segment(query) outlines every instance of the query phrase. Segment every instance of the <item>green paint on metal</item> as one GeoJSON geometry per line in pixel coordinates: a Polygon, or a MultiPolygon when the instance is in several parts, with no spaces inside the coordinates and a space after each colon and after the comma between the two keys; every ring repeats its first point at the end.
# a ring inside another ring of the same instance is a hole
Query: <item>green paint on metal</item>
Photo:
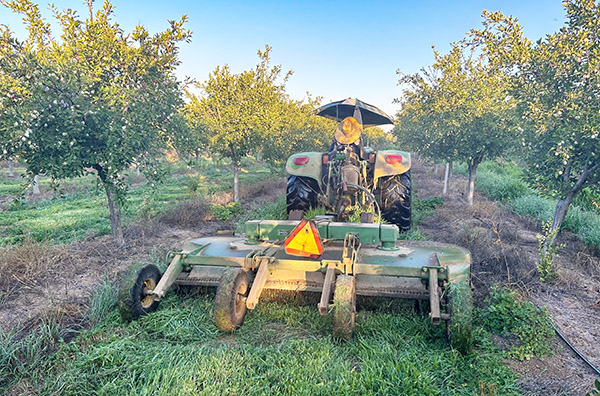
{"type": "Polygon", "coordinates": [[[314,152],[305,152],[303,153],[298,153],[291,156],[286,163],[286,172],[291,175],[309,177],[320,181],[322,168],[322,153],[314,152]],[[299,157],[307,157],[301,162],[305,164],[302,165],[298,165],[293,161],[299,157]],[[307,160],[307,163],[303,162],[307,160]]]}
{"type": "MultiPolygon", "coordinates": [[[[395,225],[381,224],[342,223],[337,222],[322,221],[317,223],[317,228],[321,239],[336,239],[343,240],[348,233],[358,234],[361,244],[376,245],[382,243],[387,248],[393,248],[398,239],[399,233],[398,229],[395,225]]],[[[246,238],[250,243],[254,243],[258,241],[268,241],[284,240],[299,223],[299,221],[283,220],[254,220],[246,222],[245,227],[246,238]]]]}
{"type": "MultiPolygon", "coordinates": [[[[398,242],[399,251],[382,251],[370,246],[361,246],[354,268],[353,273],[358,274],[386,276],[397,276],[426,279],[428,275],[426,268],[431,267],[430,259],[435,252],[442,268],[439,272],[439,279],[454,282],[469,279],[471,259],[468,250],[456,246],[429,242],[406,241],[398,242]]],[[[243,267],[247,256],[256,250],[260,255],[268,249],[272,249],[273,260],[268,266],[273,269],[305,271],[309,272],[321,270],[326,267],[328,262],[337,262],[342,263],[343,247],[340,243],[326,245],[324,253],[317,259],[304,258],[287,255],[281,245],[276,246],[269,243],[263,243],[255,245],[246,245],[243,240],[238,237],[214,237],[212,238],[200,238],[190,242],[197,246],[206,245],[197,255],[187,255],[183,260],[185,265],[228,266],[243,267]]]]}

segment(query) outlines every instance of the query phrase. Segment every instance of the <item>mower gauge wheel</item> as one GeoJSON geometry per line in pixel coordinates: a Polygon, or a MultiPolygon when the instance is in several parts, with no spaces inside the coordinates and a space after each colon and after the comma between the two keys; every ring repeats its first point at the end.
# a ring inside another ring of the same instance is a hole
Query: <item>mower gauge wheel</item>
{"type": "Polygon", "coordinates": [[[249,290],[249,280],[247,272],[240,268],[232,269],[230,268],[225,271],[218,286],[214,302],[214,314],[217,326],[222,330],[227,331],[233,331],[242,325],[247,311],[246,300],[249,290]]]}
{"type": "Polygon", "coordinates": [[[451,283],[446,290],[447,298],[444,299],[446,303],[446,313],[450,315],[450,319],[446,320],[446,324],[447,338],[452,348],[457,350],[463,355],[467,354],[471,351],[473,342],[472,327],[473,306],[471,288],[464,282],[459,282],[455,283],[451,283]]]}
{"type": "Polygon", "coordinates": [[[121,284],[118,295],[119,309],[122,319],[126,321],[137,319],[141,316],[156,311],[158,308],[159,304],[149,292],[155,288],[161,277],[160,272],[156,266],[152,265],[148,265],[136,271],[137,267],[132,267],[125,276],[121,284]]]}
{"type": "Polygon", "coordinates": [[[343,340],[348,340],[351,338],[355,324],[356,304],[355,281],[354,276],[346,275],[339,275],[336,280],[333,305],[333,337],[343,340]]]}

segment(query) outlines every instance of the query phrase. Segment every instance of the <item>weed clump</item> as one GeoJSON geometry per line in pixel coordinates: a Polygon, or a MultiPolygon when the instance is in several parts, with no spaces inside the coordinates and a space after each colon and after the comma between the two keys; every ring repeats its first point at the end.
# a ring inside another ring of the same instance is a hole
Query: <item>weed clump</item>
{"type": "Polygon", "coordinates": [[[493,288],[486,301],[487,305],[481,312],[479,316],[481,323],[485,329],[492,333],[502,336],[508,339],[512,345],[507,349],[507,356],[521,360],[527,360],[534,356],[542,357],[551,355],[550,344],[555,335],[550,323],[550,317],[547,309],[536,307],[533,303],[519,298],[517,292],[506,289],[493,288]]]}
{"type": "Polygon", "coordinates": [[[230,220],[236,215],[243,213],[243,209],[239,202],[232,202],[225,204],[211,204],[209,208],[209,213],[215,217],[219,221],[225,222],[230,220]]]}
{"type": "Polygon", "coordinates": [[[198,227],[204,222],[206,217],[209,212],[209,207],[205,201],[199,198],[192,199],[183,201],[174,207],[168,210],[160,217],[160,221],[168,225],[186,228],[198,227]]]}
{"type": "Polygon", "coordinates": [[[554,262],[555,259],[558,255],[558,251],[565,246],[564,244],[560,245],[552,245],[546,246],[548,242],[554,240],[554,239],[558,233],[559,229],[551,230],[551,222],[549,221],[542,224],[542,234],[536,234],[539,242],[538,255],[539,259],[536,265],[542,282],[549,282],[553,280],[557,277],[557,273],[554,262]]]}

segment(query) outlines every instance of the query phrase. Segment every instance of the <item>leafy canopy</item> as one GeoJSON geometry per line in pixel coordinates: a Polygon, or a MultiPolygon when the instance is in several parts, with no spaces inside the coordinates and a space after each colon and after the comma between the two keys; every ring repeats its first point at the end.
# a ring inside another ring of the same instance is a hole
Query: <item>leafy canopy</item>
{"type": "Polygon", "coordinates": [[[450,161],[462,161],[472,164],[478,164],[486,158],[494,158],[503,153],[514,136],[513,120],[514,100],[507,94],[508,80],[501,70],[490,65],[485,54],[464,42],[452,44],[452,50],[444,56],[434,50],[435,62],[431,68],[422,70],[418,74],[401,76],[400,83],[406,85],[403,98],[397,101],[403,106],[398,113],[398,123],[394,131],[401,143],[432,158],[450,161]]]}
{"type": "Polygon", "coordinates": [[[515,19],[498,13],[484,13],[484,29],[471,32],[473,36],[482,40],[491,52],[497,54],[495,61],[514,75],[512,93],[518,101],[524,134],[522,144],[528,163],[538,185],[562,196],[571,191],[577,192],[584,186],[597,184],[600,179],[600,73],[600,5],[595,0],[574,0],[564,2],[566,13],[566,23],[558,32],[548,35],[534,44],[522,36],[522,30],[515,19]]]}
{"type": "MultiPolygon", "coordinates": [[[[4,111],[17,120],[13,125],[18,134],[10,143],[23,159],[30,174],[46,173],[56,180],[96,172],[103,182],[115,188],[116,193],[123,193],[127,187],[122,182],[121,172],[133,163],[145,162],[153,166],[155,156],[163,146],[173,116],[182,103],[179,84],[174,75],[174,69],[179,64],[177,43],[190,40],[191,32],[183,27],[186,20],[185,16],[179,21],[169,21],[170,28],[152,36],[141,24],[127,35],[113,19],[113,7],[108,0],[95,14],[92,9],[92,0],[88,1],[90,17],[82,21],[71,8],[61,11],[51,8],[62,31],[60,39],[53,37],[49,25],[42,18],[37,5],[28,0],[2,1],[2,4],[22,14],[30,35],[16,53],[20,62],[12,62],[13,70],[3,68],[3,75],[8,73],[20,82],[22,89],[20,105],[3,106],[4,111]]],[[[3,38],[3,48],[11,41],[3,38]]],[[[149,175],[159,175],[155,169],[149,175]]]]}

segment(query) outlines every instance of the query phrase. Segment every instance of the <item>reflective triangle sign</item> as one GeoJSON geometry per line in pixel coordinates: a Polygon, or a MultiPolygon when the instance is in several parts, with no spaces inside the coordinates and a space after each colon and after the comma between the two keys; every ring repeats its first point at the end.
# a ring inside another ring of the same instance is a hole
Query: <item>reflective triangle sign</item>
{"type": "Polygon", "coordinates": [[[287,254],[304,257],[316,258],[323,253],[323,246],[316,226],[313,221],[302,220],[285,240],[284,243],[285,251],[287,254]]]}

